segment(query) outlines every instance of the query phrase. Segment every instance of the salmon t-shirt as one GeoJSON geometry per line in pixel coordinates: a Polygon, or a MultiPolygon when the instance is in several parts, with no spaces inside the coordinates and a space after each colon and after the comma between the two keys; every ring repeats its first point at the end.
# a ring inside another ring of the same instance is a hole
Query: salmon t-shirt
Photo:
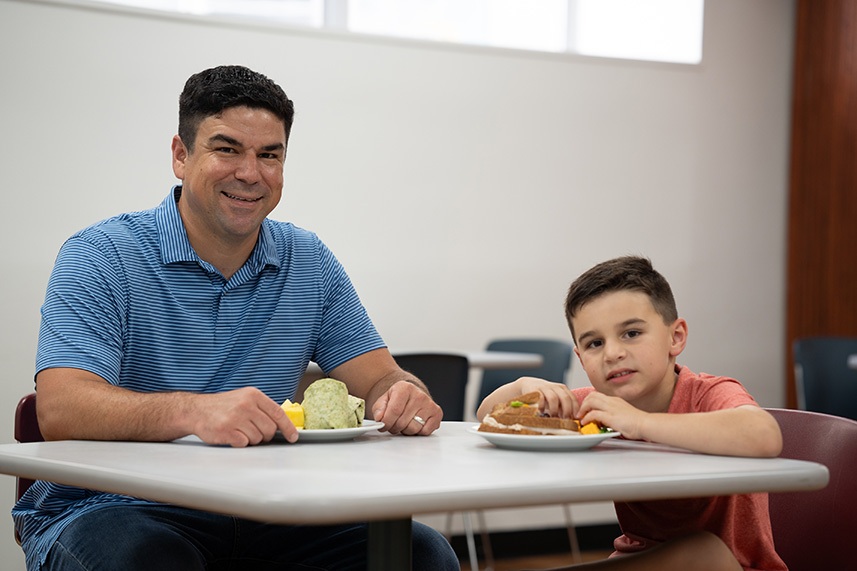
{"type": "MultiPolygon", "coordinates": [[[[768,493],[757,493],[715,497],[615,503],[616,514],[623,534],[614,541],[615,555],[642,551],[667,540],[694,531],[705,530],[719,536],[732,551],[745,571],[787,571],[787,567],[775,551],[768,508],[768,493]]],[[[678,378],[668,413],[702,412],[732,408],[748,404],[758,406],[755,400],[737,380],[705,374],[696,374],[685,367],[676,365],[678,378]]],[[[579,401],[595,389],[589,387],[573,390],[579,401]]]]}

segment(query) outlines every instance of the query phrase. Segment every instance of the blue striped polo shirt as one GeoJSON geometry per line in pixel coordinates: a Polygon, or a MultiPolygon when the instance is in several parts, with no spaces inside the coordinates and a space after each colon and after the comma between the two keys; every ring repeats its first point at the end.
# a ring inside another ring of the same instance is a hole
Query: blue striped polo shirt
{"type": "MultiPolygon", "coordinates": [[[[311,359],[327,372],[362,353],[385,346],[368,316],[341,264],[315,234],[288,223],[264,220],[256,246],[247,262],[228,280],[193,252],[176,205],[182,188],[178,185],[157,208],[110,218],[76,233],[62,246],[48,284],[38,342],[36,371],[63,366],[91,371],[112,384],[139,392],[182,391],[213,393],[254,385],[278,403],[293,397],[301,377],[311,359]]],[[[37,481],[11,511],[17,528],[21,532],[28,568],[38,568],[66,524],[87,511],[122,503],[148,503],[143,500],[37,481]]]]}

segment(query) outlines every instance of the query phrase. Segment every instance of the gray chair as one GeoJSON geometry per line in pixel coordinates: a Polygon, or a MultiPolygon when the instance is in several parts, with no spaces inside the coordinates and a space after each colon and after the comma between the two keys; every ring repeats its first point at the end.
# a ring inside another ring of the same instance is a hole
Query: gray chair
{"type": "MultiPolygon", "coordinates": [[[[415,375],[425,384],[436,403],[440,406],[444,413],[443,420],[452,421],[463,421],[465,414],[465,398],[470,366],[468,360],[464,355],[441,353],[411,353],[394,355],[394,359],[401,368],[415,375]]],[[[462,512],[471,570],[478,571],[478,558],[470,513],[462,512]]],[[[482,542],[489,568],[493,566],[493,555],[490,548],[490,541],[482,524],[482,542]]],[[[452,513],[448,513],[445,536],[450,537],[452,513]]]]}
{"type": "Polygon", "coordinates": [[[857,370],[849,367],[849,358],[857,353],[857,337],[808,337],[795,340],[793,346],[796,386],[799,409],[824,413],[857,420],[857,370]]]}
{"type": "MultiPolygon", "coordinates": [[[[566,377],[572,363],[573,347],[569,342],[554,339],[532,338],[509,338],[492,340],[486,347],[486,351],[502,351],[540,354],[543,360],[541,366],[515,369],[496,369],[483,371],[481,380],[477,407],[492,392],[498,388],[523,376],[531,376],[567,384],[566,377]]],[[[574,526],[570,506],[562,503],[571,552],[575,562],[582,561],[578,538],[574,526]]]]}
{"type": "Polygon", "coordinates": [[[848,546],[857,534],[857,452],[857,421],[841,417],[808,411],[781,409],[767,409],[780,424],[784,443],[781,457],[818,462],[827,466],[830,476],[828,485],[820,490],[809,492],[782,492],[769,494],[769,510],[776,550],[791,571],[840,570],[855,569],[855,556],[848,546]]]}

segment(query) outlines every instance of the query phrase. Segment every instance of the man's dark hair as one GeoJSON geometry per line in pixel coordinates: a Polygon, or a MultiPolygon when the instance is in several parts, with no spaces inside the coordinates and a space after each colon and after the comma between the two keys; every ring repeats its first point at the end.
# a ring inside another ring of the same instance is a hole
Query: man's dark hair
{"type": "Polygon", "coordinates": [[[188,79],[180,96],[178,134],[185,146],[192,152],[199,124],[208,117],[219,115],[225,110],[237,106],[266,109],[283,121],[287,141],[289,136],[294,116],[293,102],[288,98],[282,88],[266,76],[242,66],[219,66],[194,74],[188,79]]]}
{"type": "Polygon", "coordinates": [[[649,297],[655,310],[662,317],[665,324],[673,323],[678,317],[675,301],[669,284],[665,278],[653,268],[651,261],[647,258],[635,256],[625,256],[603,262],[586,271],[571,284],[566,297],[565,306],[566,318],[574,341],[575,335],[571,320],[583,305],[606,293],[618,291],[636,291],[644,293],[649,297]]]}

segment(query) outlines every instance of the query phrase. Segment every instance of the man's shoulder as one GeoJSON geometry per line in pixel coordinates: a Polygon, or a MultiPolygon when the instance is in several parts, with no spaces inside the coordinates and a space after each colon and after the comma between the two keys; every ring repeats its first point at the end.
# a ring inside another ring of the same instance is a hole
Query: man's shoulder
{"type": "Polygon", "coordinates": [[[155,230],[155,218],[154,209],[149,210],[129,212],[116,215],[91,224],[75,233],[72,237],[76,237],[93,238],[105,236],[118,236],[125,235],[130,233],[147,232],[155,230]]]}
{"type": "Polygon", "coordinates": [[[277,238],[292,239],[318,242],[319,238],[315,232],[305,229],[290,222],[274,220],[268,218],[263,222],[277,238]]]}
{"type": "Polygon", "coordinates": [[[327,247],[316,233],[289,222],[266,219],[264,224],[271,238],[281,253],[288,255],[309,255],[317,258],[327,247]]]}

